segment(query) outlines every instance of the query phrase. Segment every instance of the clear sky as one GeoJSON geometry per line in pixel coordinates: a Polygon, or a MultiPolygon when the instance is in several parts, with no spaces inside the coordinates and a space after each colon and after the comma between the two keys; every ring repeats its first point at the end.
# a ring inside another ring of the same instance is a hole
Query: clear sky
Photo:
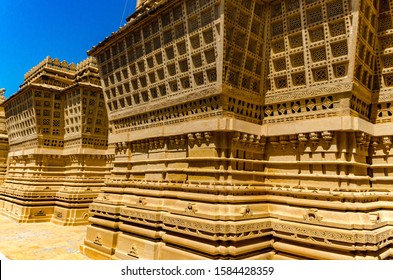
{"type": "Polygon", "coordinates": [[[47,56],[64,61],[78,63],[88,57],[85,52],[126,23],[125,18],[135,10],[135,0],[0,0],[0,88],[6,88],[6,97],[16,93],[23,81],[23,75],[47,56]]]}

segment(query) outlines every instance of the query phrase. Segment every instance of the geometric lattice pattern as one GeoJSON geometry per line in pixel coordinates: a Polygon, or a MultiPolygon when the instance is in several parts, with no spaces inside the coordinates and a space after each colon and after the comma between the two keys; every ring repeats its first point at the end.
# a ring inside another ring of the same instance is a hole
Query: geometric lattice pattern
{"type": "Polygon", "coordinates": [[[180,1],[164,13],[160,14],[155,20],[141,28],[137,28],[132,32],[98,57],[103,81],[106,87],[105,92],[110,113],[114,110],[138,107],[145,103],[169,96],[183,94],[217,81],[217,71],[215,63],[217,59],[217,39],[220,34],[218,7],[213,1],[180,1]]]}
{"type": "Polygon", "coordinates": [[[89,217],[88,205],[98,194],[99,189],[103,186],[104,177],[109,169],[108,159],[106,152],[108,145],[108,125],[106,109],[95,59],[89,58],[77,65],[48,57],[27,73],[21,89],[4,103],[6,122],[10,143],[10,152],[8,156],[8,171],[5,182],[0,189],[0,210],[5,214],[20,222],[30,222],[51,221],[64,225],[73,225],[86,224],[89,217]]]}
{"type": "Polygon", "coordinates": [[[267,53],[270,63],[270,89],[267,94],[278,94],[282,91],[286,91],[309,85],[331,83],[344,77],[335,75],[331,68],[334,62],[339,61],[343,64],[348,64],[348,35],[351,19],[351,15],[348,1],[344,0],[330,1],[316,1],[296,0],[294,1],[274,1],[270,6],[268,30],[271,40],[272,51],[267,53]],[[280,61],[284,62],[285,67],[277,67],[280,61]]]}
{"type": "Polygon", "coordinates": [[[361,1],[359,9],[366,12],[360,14],[358,25],[358,31],[357,56],[355,66],[355,78],[366,87],[370,90],[376,89],[379,87],[378,83],[377,74],[376,48],[377,44],[377,26],[376,21],[378,13],[376,1],[364,0],[366,1],[361,1]]]}
{"type": "MultiPolygon", "coordinates": [[[[262,1],[225,1],[225,20],[224,63],[223,81],[228,84],[234,87],[239,88],[258,95],[261,91],[262,80],[261,78],[263,57],[264,41],[264,33],[265,25],[263,19],[267,13],[265,5],[262,1]]],[[[274,62],[274,66],[277,71],[281,71],[286,69],[286,65],[285,60],[278,60],[274,62]]]]}

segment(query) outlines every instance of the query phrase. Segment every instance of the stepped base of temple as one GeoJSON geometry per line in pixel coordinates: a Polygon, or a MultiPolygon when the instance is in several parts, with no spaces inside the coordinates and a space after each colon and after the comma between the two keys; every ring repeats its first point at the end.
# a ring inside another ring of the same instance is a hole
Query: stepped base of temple
{"type": "Polygon", "coordinates": [[[0,185],[0,211],[9,217],[21,223],[52,222],[59,225],[68,226],[88,225],[89,211],[89,205],[99,194],[100,188],[104,186],[104,176],[108,174],[109,168],[106,164],[106,160],[105,156],[99,156],[83,155],[73,156],[80,162],[74,162],[72,166],[61,165],[65,159],[69,159],[69,156],[65,157],[60,156],[54,157],[43,157],[39,155],[34,156],[14,157],[9,173],[4,184],[0,185]],[[41,159],[46,158],[51,160],[49,163],[41,159]]]}
{"type": "Polygon", "coordinates": [[[20,223],[52,222],[60,225],[69,226],[85,225],[89,224],[88,220],[89,216],[89,205],[93,199],[97,197],[99,188],[89,188],[85,187],[73,188],[66,192],[64,188],[54,187],[50,188],[46,187],[30,187],[29,191],[26,190],[26,181],[22,187],[18,187],[9,184],[1,187],[2,194],[0,197],[0,212],[20,223]]]}
{"type": "Polygon", "coordinates": [[[240,132],[227,133],[203,132],[178,136],[185,141],[174,146],[171,138],[149,139],[144,142],[124,144],[117,149],[112,175],[90,207],[90,216],[83,250],[90,258],[159,260],[174,259],[349,259],[390,259],[393,240],[393,198],[390,185],[392,181],[390,160],[393,155],[385,136],[373,137],[365,133],[342,131],[318,131],[306,133],[266,137],[240,132]]]}
{"type": "Polygon", "coordinates": [[[54,212],[54,206],[46,206],[42,205],[33,207],[31,206],[26,206],[20,205],[6,201],[0,201],[1,214],[10,218],[20,223],[29,223],[48,222],[51,220],[54,212]]]}
{"type": "Polygon", "coordinates": [[[54,206],[54,214],[52,220],[51,218],[51,222],[59,225],[68,226],[72,226],[85,225],[89,224],[88,220],[89,216],[89,209],[88,207],[80,208],[71,208],[71,209],[63,207],[56,206],[55,208],[54,206]]]}

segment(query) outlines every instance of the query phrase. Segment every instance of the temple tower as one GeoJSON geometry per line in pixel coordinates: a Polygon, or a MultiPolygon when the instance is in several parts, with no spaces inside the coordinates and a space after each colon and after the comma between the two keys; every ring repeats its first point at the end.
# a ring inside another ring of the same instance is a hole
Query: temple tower
{"type": "Polygon", "coordinates": [[[109,170],[106,166],[106,157],[107,137],[105,109],[95,62],[90,58],[78,65],[79,66],[48,57],[27,73],[19,91],[3,103],[6,116],[6,124],[10,140],[9,165],[5,183],[0,189],[1,195],[0,203],[2,213],[20,222],[43,222],[52,220],[57,223],[68,225],[86,224],[89,216],[88,211],[88,203],[97,196],[99,188],[103,186],[104,177],[109,170]],[[90,122],[102,124],[95,127],[104,127],[97,133],[93,132],[83,133],[79,131],[87,126],[94,127],[90,122]],[[97,111],[102,111],[99,117],[97,111]]]}
{"type": "Polygon", "coordinates": [[[92,221],[82,248],[87,255],[97,258],[144,259],[372,259],[393,258],[390,242],[392,237],[391,146],[393,132],[391,107],[390,58],[392,20],[389,3],[385,1],[355,0],[287,0],[273,1],[229,0],[179,0],[175,1],[138,1],[136,12],[128,18],[128,23],[92,49],[89,54],[97,58],[108,112],[110,131],[108,143],[116,147],[114,166],[109,180],[91,207],[92,221]]]}
{"type": "Polygon", "coordinates": [[[65,166],[63,187],[56,194],[56,204],[52,221],[58,223],[65,225],[69,225],[86,224],[89,215],[87,210],[91,201],[97,197],[100,188],[104,186],[104,177],[109,174],[111,156],[107,154],[108,142],[108,124],[105,104],[99,78],[98,71],[95,60],[90,57],[80,63],[76,67],[76,73],[72,86],[65,88],[62,93],[65,97],[64,110],[64,146],[62,155],[64,159],[65,166]]]}

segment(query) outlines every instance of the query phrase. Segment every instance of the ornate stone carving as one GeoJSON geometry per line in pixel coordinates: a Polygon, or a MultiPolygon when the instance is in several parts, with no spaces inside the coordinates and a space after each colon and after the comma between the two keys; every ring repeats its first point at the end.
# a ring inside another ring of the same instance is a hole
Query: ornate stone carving
{"type": "Polygon", "coordinates": [[[205,132],[204,134],[205,140],[207,145],[211,144],[210,143],[213,138],[213,136],[211,132],[205,132]]]}
{"type": "Polygon", "coordinates": [[[310,134],[309,132],[309,137],[312,145],[315,149],[318,145],[320,140],[320,136],[319,133],[315,132],[311,132],[310,134]]]}
{"type": "Polygon", "coordinates": [[[198,211],[195,206],[195,203],[189,203],[185,209],[185,212],[188,213],[194,214],[198,211]]]}
{"type": "Polygon", "coordinates": [[[306,214],[303,215],[304,220],[308,222],[316,223],[320,223],[322,221],[323,217],[320,216],[318,212],[318,209],[313,208],[308,210],[307,210],[306,214]]]}
{"type": "Polygon", "coordinates": [[[372,152],[375,153],[376,153],[377,150],[380,143],[379,141],[380,141],[378,137],[372,137],[371,140],[370,144],[371,146],[372,152]]]}
{"type": "Polygon", "coordinates": [[[370,136],[367,134],[363,132],[356,132],[356,141],[357,147],[363,150],[367,150],[370,142],[370,136]]]}
{"type": "Polygon", "coordinates": [[[300,148],[305,148],[307,146],[308,140],[308,135],[303,133],[301,133],[298,135],[299,145],[302,147],[300,148]]]}
{"type": "Polygon", "coordinates": [[[193,144],[194,146],[195,140],[194,135],[191,133],[187,135],[188,137],[188,141],[192,147],[193,144]]]}
{"type": "Polygon", "coordinates": [[[100,234],[97,234],[94,240],[94,244],[96,244],[100,246],[101,246],[103,245],[102,240],[102,238],[100,234]]]}
{"type": "Polygon", "coordinates": [[[46,216],[46,212],[44,210],[40,209],[39,211],[35,212],[34,216],[46,216]]]}
{"type": "Polygon", "coordinates": [[[386,136],[382,137],[382,145],[383,145],[385,150],[388,152],[390,151],[392,145],[391,138],[389,136],[386,136]]]}
{"type": "Polygon", "coordinates": [[[333,139],[334,135],[334,133],[330,131],[325,131],[321,133],[322,137],[322,138],[325,142],[328,148],[331,146],[331,143],[333,139]]]}
{"type": "Polygon", "coordinates": [[[297,135],[290,135],[289,137],[289,141],[291,144],[292,149],[295,150],[299,147],[298,146],[299,141],[297,135]]]}
{"type": "Polygon", "coordinates": [[[202,144],[203,137],[202,133],[195,133],[195,138],[199,146],[200,145],[202,144]]]}
{"type": "Polygon", "coordinates": [[[240,214],[243,216],[252,216],[253,214],[249,206],[247,204],[246,206],[242,206],[241,209],[240,214]]]}
{"type": "Polygon", "coordinates": [[[138,250],[136,245],[134,244],[133,243],[127,253],[127,255],[131,256],[132,257],[139,258],[138,250]]]}
{"type": "Polygon", "coordinates": [[[286,149],[288,144],[289,144],[289,141],[288,136],[280,136],[279,138],[279,142],[281,145],[282,150],[285,150],[286,149]]]}

